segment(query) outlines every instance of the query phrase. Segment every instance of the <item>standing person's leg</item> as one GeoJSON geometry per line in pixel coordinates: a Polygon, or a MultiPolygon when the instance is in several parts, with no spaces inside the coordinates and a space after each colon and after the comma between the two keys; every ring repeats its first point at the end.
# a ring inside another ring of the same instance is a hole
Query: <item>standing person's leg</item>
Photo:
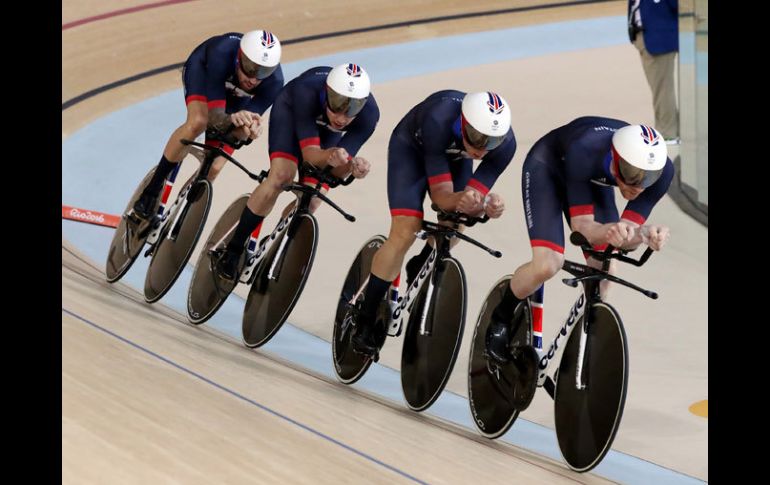
{"type": "Polygon", "coordinates": [[[640,53],[643,68],[652,93],[655,118],[655,128],[662,133],[665,139],[674,139],[679,137],[679,120],[675,81],[676,51],[657,55],[650,54],[644,46],[643,33],[639,32],[634,43],[640,53]]]}

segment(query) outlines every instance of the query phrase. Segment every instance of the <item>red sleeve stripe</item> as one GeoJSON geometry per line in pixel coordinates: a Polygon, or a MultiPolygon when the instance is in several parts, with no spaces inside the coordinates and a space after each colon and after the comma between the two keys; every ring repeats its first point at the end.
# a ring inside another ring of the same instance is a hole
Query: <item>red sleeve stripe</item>
{"type": "Polygon", "coordinates": [[[471,178],[468,183],[467,186],[471,187],[479,191],[480,192],[485,196],[486,196],[490,189],[482,183],[475,179],[471,178]]]}
{"type": "Polygon", "coordinates": [[[559,253],[564,254],[564,247],[558,245],[552,242],[545,240],[531,240],[530,243],[532,247],[545,247],[553,250],[559,253]]]}
{"type": "Polygon", "coordinates": [[[639,214],[633,211],[626,209],[622,214],[621,219],[625,219],[643,226],[646,220],[646,218],[639,214]]]}
{"type": "Polygon", "coordinates": [[[316,146],[320,147],[320,138],[318,137],[313,137],[309,138],[306,138],[300,141],[300,148],[304,148],[310,146],[316,146]]]}
{"type": "Polygon", "coordinates": [[[592,203],[587,205],[573,206],[569,208],[569,213],[571,218],[572,217],[586,215],[594,215],[594,208],[592,203]]]}
{"type": "Polygon", "coordinates": [[[224,108],[226,107],[226,101],[224,100],[215,100],[211,101],[207,101],[209,102],[207,104],[209,109],[224,108]]]}
{"type": "Polygon", "coordinates": [[[269,157],[271,161],[276,158],[280,158],[287,159],[295,163],[296,164],[298,164],[298,158],[295,156],[289,153],[283,152],[274,152],[270,153],[269,157]]]}
{"type": "Polygon", "coordinates": [[[415,210],[409,209],[391,209],[390,212],[392,216],[403,216],[416,217],[422,219],[424,214],[422,211],[415,210]]]}
{"type": "Polygon", "coordinates": [[[192,102],[207,102],[207,100],[206,96],[198,95],[190,95],[192,96],[188,96],[185,100],[185,103],[188,104],[192,102]]]}
{"type": "Polygon", "coordinates": [[[452,178],[450,173],[446,173],[442,174],[431,177],[428,178],[429,185],[433,185],[444,182],[451,182],[452,178]]]}

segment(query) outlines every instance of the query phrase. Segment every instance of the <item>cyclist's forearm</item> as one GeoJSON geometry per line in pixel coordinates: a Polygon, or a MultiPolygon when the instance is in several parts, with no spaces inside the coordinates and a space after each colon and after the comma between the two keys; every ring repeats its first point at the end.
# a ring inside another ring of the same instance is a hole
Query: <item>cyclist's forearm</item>
{"type": "Polygon", "coordinates": [[[213,128],[221,132],[224,132],[232,125],[230,117],[231,116],[226,113],[224,108],[216,108],[209,110],[208,121],[208,127],[213,128]]]}
{"type": "MultiPolygon", "coordinates": [[[[455,193],[450,190],[442,190],[435,186],[433,186],[430,192],[431,200],[443,210],[449,212],[456,211],[456,209],[463,192],[459,192],[455,193]]],[[[446,182],[447,185],[451,186],[451,182],[446,182]]]]}
{"type": "Polygon", "coordinates": [[[593,215],[586,215],[582,216],[575,216],[571,218],[571,229],[582,234],[588,240],[591,245],[596,246],[607,244],[607,231],[612,224],[603,224],[594,220],[593,215]]]}
{"type": "Polygon", "coordinates": [[[350,162],[335,168],[331,172],[331,174],[338,178],[343,179],[347,178],[352,172],[352,166],[350,162]]]}
{"type": "Polygon", "coordinates": [[[324,167],[332,152],[336,148],[322,149],[317,146],[309,146],[301,149],[302,153],[302,157],[304,161],[316,167],[320,168],[324,167]]]}

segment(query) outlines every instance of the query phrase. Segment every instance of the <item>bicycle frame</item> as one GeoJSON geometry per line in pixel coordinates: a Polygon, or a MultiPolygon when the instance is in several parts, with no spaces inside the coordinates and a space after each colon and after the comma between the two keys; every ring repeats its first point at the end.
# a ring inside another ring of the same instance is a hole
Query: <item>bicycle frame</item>
{"type": "Polygon", "coordinates": [[[181,164],[181,161],[174,170],[168,180],[165,182],[163,196],[158,211],[159,223],[151,232],[147,239],[147,243],[152,247],[156,244],[162,231],[171,219],[173,213],[173,225],[167,236],[168,238],[175,239],[177,232],[176,227],[181,221],[181,217],[188,203],[187,198],[188,193],[193,184],[191,184],[183,189],[177,197],[173,204],[166,211],[166,204],[181,164]]]}
{"type": "MultiPolygon", "coordinates": [[[[390,321],[388,325],[388,335],[393,336],[398,335],[403,324],[403,310],[409,307],[410,302],[417,296],[428,275],[432,275],[435,264],[438,257],[438,250],[434,248],[413,282],[407,289],[404,297],[398,296],[398,288],[391,287],[391,296],[389,301],[390,309],[390,321]]],[[[420,319],[420,335],[430,335],[432,329],[426,329],[427,312],[430,307],[430,302],[435,291],[434,278],[431,277],[425,304],[420,319]]],[[[421,234],[426,231],[420,231],[421,234]]]]}
{"type": "MultiPolygon", "coordinates": [[[[313,198],[317,197],[326,202],[341,213],[350,221],[355,221],[354,217],[346,213],[322,194],[317,192],[321,188],[323,181],[320,175],[314,189],[305,185],[292,184],[285,186],[284,190],[289,191],[293,190],[303,192],[297,195],[296,203],[286,216],[282,217],[276,225],[273,231],[258,242],[256,237],[252,234],[249,239],[246,250],[246,258],[247,264],[239,278],[238,282],[251,285],[256,277],[256,268],[277,238],[279,233],[288,227],[297,214],[310,214],[309,205],[313,198]]],[[[289,238],[284,237],[268,271],[268,279],[277,280],[280,272],[280,266],[289,238]]],[[[209,251],[213,251],[223,245],[224,241],[238,225],[236,221],[209,251]]],[[[353,181],[352,177],[344,181],[338,182],[332,186],[343,185],[348,185],[353,181]]]]}
{"type": "Polygon", "coordinates": [[[200,143],[184,143],[190,146],[189,154],[198,159],[200,165],[191,184],[183,188],[176,198],[173,204],[166,211],[166,205],[182,163],[179,162],[165,182],[161,202],[158,211],[159,223],[152,230],[146,241],[150,247],[145,254],[146,256],[151,254],[158,242],[160,235],[168,223],[173,224],[167,234],[168,239],[175,240],[178,234],[180,225],[189,203],[187,196],[190,190],[198,180],[205,179],[208,175],[210,168],[217,156],[224,153],[217,150],[204,152],[200,143]]]}
{"type": "MultiPolygon", "coordinates": [[[[571,308],[569,313],[563,325],[550,344],[547,352],[543,351],[542,345],[534,347],[540,358],[539,363],[538,387],[543,386],[546,380],[549,366],[559,348],[559,345],[562,338],[567,341],[575,327],[575,324],[583,315],[587,306],[585,292],[582,292],[571,308]]],[[[581,329],[581,345],[579,355],[578,370],[577,375],[581,376],[582,358],[584,354],[586,337],[586,326],[585,322],[581,329]]],[[[578,388],[584,388],[580,384],[578,384],[578,388]]],[[[589,304],[594,303],[591,300],[589,304]]]]}
{"type": "MultiPolygon", "coordinates": [[[[425,301],[420,318],[419,334],[423,336],[428,336],[432,334],[431,321],[427,318],[430,304],[435,293],[435,281],[436,275],[434,268],[437,260],[450,255],[450,239],[456,237],[471,243],[483,249],[496,257],[500,257],[502,253],[490,249],[458,231],[457,226],[451,227],[423,221],[423,229],[415,233],[418,239],[425,240],[429,237],[434,237],[436,244],[414,280],[407,289],[404,297],[398,296],[398,288],[397,284],[391,286],[389,291],[390,295],[388,302],[390,308],[389,321],[387,325],[387,335],[392,336],[398,336],[401,331],[404,317],[403,313],[418,294],[428,275],[431,275],[425,301]]],[[[350,304],[354,305],[368,284],[368,275],[358,290],[351,299],[350,304]]],[[[469,227],[478,222],[485,222],[486,218],[482,220],[469,222],[462,221],[459,223],[469,227]]]]}
{"type": "MultiPolygon", "coordinates": [[[[602,301],[599,289],[599,283],[600,279],[612,281],[636,290],[653,299],[657,299],[657,294],[644,289],[606,273],[609,268],[610,259],[615,259],[638,266],[643,265],[649,258],[652,253],[652,249],[648,248],[639,260],[634,260],[623,255],[611,255],[614,248],[610,246],[604,252],[601,270],[565,260],[562,269],[577,277],[571,280],[565,279],[564,283],[574,287],[580,282],[584,289],[573,305],[563,325],[552,341],[547,352],[543,352],[542,341],[536,342],[535,349],[539,357],[538,373],[538,387],[544,386],[553,398],[554,381],[547,375],[548,368],[558,349],[561,338],[568,339],[574,328],[574,324],[585,315],[581,329],[580,344],[576,366],[576,388],[580,390],[585,389],[586,383],[582,371],[586,353],[588,327],[591,321],[590,314],[586,314],[594,304],[602,301]]],[[[592,250],[589,246],[583,246],[583,251],[593,255],[603,255],[598,251],[592,250]]],[[[574,243],[579,244],[573,239],[574,243]]]]}
{"type": "MultiPolygon", "coordinates": [[[[247,263],[239,278],[239,282],[244,284],[251,285],[256,274],[254,270],[274,243],[277,238],[279,233],[287,227],[299,210],[296,205],[286,216],[280,219],[271,233],[258,242],[254,235],[250,236],[246,249],[247,253],[246,259],[247,263]]],[[[209,251],[211,252],[223,246],[224,242],[230,234],[234,231],[238,224],[237,220],[212,247],[209,251]]],[[[277,261],[279,261],[286,243],[286,238],[284,238],[278,253],[274,259],[269,275],[270,279],[275,279],[274,271],[277,261]]]]}

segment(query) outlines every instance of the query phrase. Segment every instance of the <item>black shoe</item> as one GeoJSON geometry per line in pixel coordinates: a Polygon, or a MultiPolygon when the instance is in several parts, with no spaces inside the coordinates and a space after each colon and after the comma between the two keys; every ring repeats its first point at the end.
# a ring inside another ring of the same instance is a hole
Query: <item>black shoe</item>
{"type": "Polygon", "coordinates": [[[511,360],[511,355],[509,346],[511,338],[510,325],[493,319],[488,328],[485,337],[486,352],[491,358],[499,364],[505,364],[511,360]]]}
{"type": "Polygon", "coordinates": [[[379,345],[378,345],[374,319],[368,318],[359,312],[355,312],[351,315],[354,320],[355,326],[354,333],[351,339],[354,351],[361,354],[369,355],[373,355],[379,351],[379,345]]]}
{"type": "Polygon", "coordinates": [[[146,189],[135,203],[133,207],[134,214],[141,219],[150,219],[155,213],[158,204],[159,194],[157,193],[154,194],[150,193],[148,193],[146,189]]]}
{"type": "Polygon", "coordinates": [[[420,261],[419,255],[413,257],[407,262],[406,266],[407,284],[407,288],[409,288],[418,275],[425,261],[420,261]]]}
{"type": "Polygon", "coordinates": [[[239,273],[239,265],[242,252],[237,252],[227,248],[216,262],[215,269],[219,276],[224,279],[230,281],[234,281],[239,273]]]}

